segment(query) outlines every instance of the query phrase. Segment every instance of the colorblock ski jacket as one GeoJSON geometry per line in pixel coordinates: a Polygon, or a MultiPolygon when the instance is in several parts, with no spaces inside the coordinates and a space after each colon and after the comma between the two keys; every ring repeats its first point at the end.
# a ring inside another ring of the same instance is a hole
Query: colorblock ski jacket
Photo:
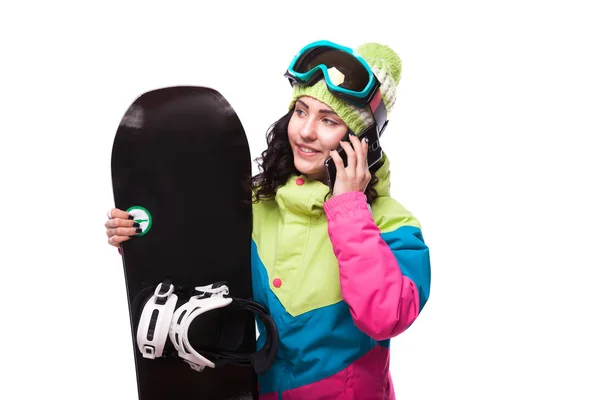
{"type": "MultiPolygon", "coordinates": [[[[377,173],[379,197],[370,208],[363,193],[353,192],[326,199],[329,190],[325,184],[300,176],[294,176],[278,190],[274,199],[257,203],[253,207],[252,267],[254,299],[268,308],[278,328],[280,340],[276,361],[267,373],[259,376],[260,400],[336,399],[387,400],[395,398],[389,371],[389,340],[407,329],[415,320],[428,299],[430,282],[429,250],[424,242],[418,220],[401,205],[389,196],[389,162],[387,158],[377,173]]],[[[266,333],[263,323],[258,320],[259,336],[257,346],[262,347],[266,333]]]]}

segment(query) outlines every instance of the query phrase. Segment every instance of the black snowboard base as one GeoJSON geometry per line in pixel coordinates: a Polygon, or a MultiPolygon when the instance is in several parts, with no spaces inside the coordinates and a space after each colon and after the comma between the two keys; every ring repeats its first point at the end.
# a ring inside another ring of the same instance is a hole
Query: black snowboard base
{"type": "MultiPolygon", "coordinates": [[[[250,260],[251,226],[251,194],[249,187],[251,164],[249,148],[244,129],[231,105],[217,90],[203,87],[170,87],[150,91],[137,98],[126,112],[116,132],[112,152],[111,167],[115,207],[130,211],[144,231],[121,245],[131,325],[135,364],[140,400],[185,399],[245,400],[258,398],[256,375],[251,367],[228,365],[196,371],[175,353],[168,342],[165,356],[153,359],[144,358],[137,344],[136,336],[141,310],[147,299],[164,279],[170,279],[174,285],[187,288],[225,282],[232,297],[252,299],[250,260]]],[[[250,353],[256,352],[256,334],[253,314],[234,307],[225,307],[199,316],[190,324],[189,341],[199,353],[216,349],[250,353]]],[[[188,299],[182,295],[177,307],[188,299]]]]}

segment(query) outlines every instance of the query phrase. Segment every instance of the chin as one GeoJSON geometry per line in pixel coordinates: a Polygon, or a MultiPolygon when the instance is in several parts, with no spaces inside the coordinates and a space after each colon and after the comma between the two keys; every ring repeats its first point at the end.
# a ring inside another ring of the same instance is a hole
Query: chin
{"type": "Polygon", "coordinates": [[[324,173],[324,167],[322,163],[320,167],[318,162],[307,163],[301,160],[295,162],[295,166],[298,171],[302,174],[306,176],[311,179],[319,180],[323,177],[324,173]]]}
{"type": "Polygon", "coordinates": [[[324,168],[304,168],[297,166],[296,165],[296,169],[302,174],[312,180],[316,180],[321,181],[323,182],[326,176],[324,168]]]}

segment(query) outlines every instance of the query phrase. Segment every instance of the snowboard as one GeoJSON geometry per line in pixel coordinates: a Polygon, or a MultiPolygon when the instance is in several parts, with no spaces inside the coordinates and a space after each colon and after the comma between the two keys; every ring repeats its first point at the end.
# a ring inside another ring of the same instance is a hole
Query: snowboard
{"type": "MultiPolygon", "coordinates": [[[[136,98],[122,118],[115,135],[111,157],[111,172],[115,207],[128,211],[143,230],[120,246],[124,271],[139,400],[178,399],[197,399],[242,400],[258,398],[256,372],[250,365],[223,363],[199,370],[178,355],[171,339],[181,338],[181,332],[165,340],[161,355],[156,346],[141,343],[159,335],[155,312],[147,316],[148,320],[140,323],[144,305],[151,299],[164,300],[164,295],[170,288],[178,293],[176,304],[171,304],[171,309],[180,307],[194,295],[210,297],[214,288],[227,287],[228,295],[241,299],[252,299],[250,255],[252,221],[250,180],[251,166],[249,146],[243,126],[231,105],[217,90],[205,87],[175,86],[149,91],[136,98]],[[207,287],[209,292],[198,291],[197,287],[207,287]],[[144,330],[141,334],[138,329],[143,324],[144,330]]],[[[188,325],[186,344],[208,359],[216,351],[250,354],[256,352],[255,316],[243,308],[230,305],[202,313],[188,325]]]]}

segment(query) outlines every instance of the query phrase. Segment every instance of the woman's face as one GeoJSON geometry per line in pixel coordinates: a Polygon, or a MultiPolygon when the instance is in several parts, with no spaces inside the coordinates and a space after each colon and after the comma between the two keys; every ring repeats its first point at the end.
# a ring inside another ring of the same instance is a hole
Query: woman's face
{"type": "Polygon", "coordinates": [[[324,182],[326,176],[324,162],[329,156],[331,150],[336,149],[347,131],[347,126],[329,106],[311,97],[303,96],[296,101],[295,108],[288,125],[288,138],[293,151],[295,168],[301,173],[312,179],[324,182]]]}

